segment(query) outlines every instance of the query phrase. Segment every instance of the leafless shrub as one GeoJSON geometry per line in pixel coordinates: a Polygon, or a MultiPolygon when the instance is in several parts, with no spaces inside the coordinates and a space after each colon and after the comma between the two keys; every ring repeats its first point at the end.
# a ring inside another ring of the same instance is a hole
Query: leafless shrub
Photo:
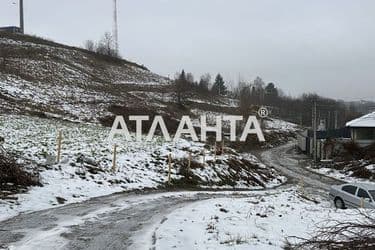
{"type": "Polygon", "coordinates": [[[95,42],[91,40],[87,40],[86,42],[85,40],[84,47],[84,48],[90,51],[95,52],[95,42]]]}
{"type": "Polygon", "coordinates": [[[96,43],[94,41],[90,40],[85,41],[84,46],[85,49],[89,51],[98,53],[99,54],[116,58],[120,58],[120,54],[119,56],[117,49],[116,51],[114,39],[111,33],[110,32],[106,32],[100,40],[96,43]]]}
{"type": "Polygon", "coordinates": [[[114,46],[114,42],[113,37],[110,32],[106,32],[102,38],[97,44],[96,47],[96,51],[97,53],[109,56],[115,57],[119,57],[115,47],[114,46]]]}
{"type": "Polygon", "coordinates": [[[312,238],[308,239],[296,237],[292,237],[288,239],[286,244],[285,249],[341,249],[345,250],[354,249],[375,249],[375,213],[373,212],[359,212],[361,216],[361,219],[353,221],[345,221],[331,220],[324,224],[329,226],[320,227],[312,238]],[[292,240],[299,241],[299,243],[291,243],[292,240]]]}

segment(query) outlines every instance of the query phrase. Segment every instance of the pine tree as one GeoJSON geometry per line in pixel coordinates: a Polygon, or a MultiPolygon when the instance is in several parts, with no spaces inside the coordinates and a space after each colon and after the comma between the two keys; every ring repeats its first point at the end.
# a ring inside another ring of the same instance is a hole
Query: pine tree
{"type": "Polygon", "coordinates": [[[183,104],[184,94],[188,89],[187,82],[186,74],[184,70],[182,70],[181,74],[179,74],[177,78],[175,80],[175,88],[177,96],[177,102],[181,105],[183,104]]]}
{"type": "Polygon", "coordinates": [[[212,90],[215,93],[221,95],[225,95],[227,92],[227,87],[225,86],[225,82],[223,78],[220,74],[218,74],[215,79],[215,81],[213,85],[212,90]]]}

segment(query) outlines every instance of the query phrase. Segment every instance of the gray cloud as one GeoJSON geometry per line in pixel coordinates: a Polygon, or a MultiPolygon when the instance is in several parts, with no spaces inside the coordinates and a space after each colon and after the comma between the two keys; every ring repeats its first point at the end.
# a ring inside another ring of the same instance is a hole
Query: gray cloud
{"type": "MultiPolygon", "coordinates": [[[[173,76],[174,72],[183,68],[192,72],[197,76],[206,72],[214,74],[221,71],[227,80],[237,82],[239,75],[244,79],[251,80],[258,75],[268,82],[274,82],[288,93],[295,95],[307,91],[338,98],[349,99],[367,98],[375,100],[375,53],[375,16],[372,12],[375,8],[375,1],[371,0],[302,0],[232,0],[119,0],[120,38],[121,53],[126,58],[144,64],[157,73],[173,76]]],[[[98,39],[104,32],[112,30],[112,0],[67,0],[63,1],[39,0],[25,0],[26,10],[26,31],[61,42],[79,46],[87,39],[98,39]]],[[[0,0],[0,25],[17,24],[17,7],[11,4],[16,0],[0,0]]]]}

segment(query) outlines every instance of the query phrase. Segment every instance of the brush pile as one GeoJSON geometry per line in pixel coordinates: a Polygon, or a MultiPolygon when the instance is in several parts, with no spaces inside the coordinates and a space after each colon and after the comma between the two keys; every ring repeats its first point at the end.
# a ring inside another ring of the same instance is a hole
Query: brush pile
{"type": "Polygon", "coordinates": [[[27,187],[31,186],[40,185],[38,177],[24,170],[24,167],[20,164],[18,164],[16,160],[11,156],[4,151],[1,147],[0,149],[0,199],[6,198],[11,195],[20,192],[27,190],[27,187]]]}

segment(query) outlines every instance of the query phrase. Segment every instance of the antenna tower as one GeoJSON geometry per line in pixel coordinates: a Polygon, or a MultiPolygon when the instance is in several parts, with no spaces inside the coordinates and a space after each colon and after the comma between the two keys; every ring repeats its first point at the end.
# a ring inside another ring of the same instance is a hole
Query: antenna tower
{"type": "Polygon", "coordinates": [[[113,10],[113,33],[114,45],[117,55],[119,51],[118,33],[118,17],[117,4],[117,0],[113,0],[114,9],[113,10]]]}
{"type": "Polygon", "coordinates": [[[20,14],[19,12],[20,18],[20,29],[22,34],[24,34],[24,19],[23,0],[20,0],[19,3],[19,8],[20,14]]]}

